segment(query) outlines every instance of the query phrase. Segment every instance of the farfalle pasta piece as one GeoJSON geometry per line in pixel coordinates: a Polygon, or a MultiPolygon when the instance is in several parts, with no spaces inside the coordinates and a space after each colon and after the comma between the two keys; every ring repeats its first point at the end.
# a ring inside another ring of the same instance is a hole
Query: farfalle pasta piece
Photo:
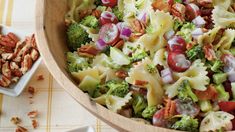
{"type": "Polygon", "coordinates": [[[94,42],[98,41],[99,37],[99,35],[97,31],[98,30],[96,30],[92,28],[86,27],[88,26],[81,25],[82,28],[88,33],[88,37],[92,39],[93,43],[94,42]]]}
{"type": "Polygon", "coordinates": [[[226,54],[231,54],[229,50],[231,47],[232,43],[235,38],[235,30],[233,29],[229,29],[225,30],[225,31],[222,38],[220,39],[219,43],[214,46],[217,51],[218,49],[221,53],[226,54]]]}
{"type": "Polygon", "coordinates": [[[218,6],[223,8],[227,10],[229,7],[232,1],[233,0],[214,0],[212,1],[214,6],[218,6]]]}
{"type": "Polygon", "coordinates": [[[137,1],[133,0],[123,0],[124,6],[124,20],[127,20],[131,18],[135,18],[135,17],[137,13],[137,9],[135,5],[135,2],[137,1]]]}
{"type": "Polygon", "coordinates": [[[207,73],[206,68],[202,62],[200,61],[202,60],[197,60],[195,61],[194,61],[190,68],[184,72],[180,73],[173,73],[174,78],[177,80],[174,84],[169,84],[164,87],[166,91],[166,93],[170,98],[175,97],[178,93],[177,88],[178,90],[178,86],[179,87],[183,80],[188,80],[190,82],[190,86],[194,89],[201,91],[205,91],[206,89],[206,85],[210,84],[209,83],[209,78],[207,77],[207,73]]]}
{"type": "Polygon", "coordinates": [[[211,44],[214,40],[216,36],[216,35],[219,31],[221,28],[222,27],[216,27],[211,30],[207,32],[202,35],[201,34],[198,38],[198,42],[200,45],[211,44]]]}
{"type": "Polygon", "coordinates": [[[151,55],[153,56],[154,53],[158,50],[165,47],[166,45],[166,41],[163,36],[165,33],[171,29],[172,29],[173,25],[173,20],[172,16],[168,13],[163,13],[165,12],[159,11],[157,10],[156,12],[152,11],[150,13],[150,23],[149,28],[152,28],[150,33],[145,34],[139,38],[140,39],[136,41],[141,44],[146,50],[150,51],[151,55]]]}
{"type": "Polygon", "coordinates": [[[93,67],[94,68],[89,68],[82,71],[77,72],[73,72],[71,73],[74,78],[78,81],[82,81],[85,77],[89,75],[90,76],[100,81],[100,79],[99,72],[97,68],[93,67]]]}
{"type": "Polygon", "coordinates": [[[155,54],[153,60],[154,65],[160,65],[166,67],[164,68],[168,67],[166,59],[166,54],[165,56],[166,50],[165,48],[161,48],[163,49],[159,49],[155,54]]]}
{"type": "Polygon", "coordinates": [[[106,95],[106,94],[96,98],[93,98],[93,100],[102,105],[108,106],[107,107],[108,109],[114,112],[116,112],[122,108],[124,106],[132,99],[131,94],[132,96],[132,92],[130,92],[123,98],[116,96],[110,95],[106,95]]]}
{"type": "Polygon", "coordinates": [[[140,62],[132,68],[131,68],[129,73],[129,77],[126,78],[126,81],[131,84],[135,84],[136,79],[137,80],[139,80],[143,81],[148,82],[149,85],[147,87],[148,92],[147,93],[147,97],[148,105],[151,106],[157,105],[161,103],[162,102],[163,92],[161,79],[159,74],[157,70],[156,73],[149,73],[147,69],[147,65],[152,64],[153,64],[151,60],[148,58],[146,58],[140,62]]]}
{"type": "Polygon", "coordinates": [[[131,98],[132,92],[130,92],[123,98],[116,96],[110,95],[106,97],[106,105],[108,109],[114,112],[118,112],[117,111],[122,109],[122,107],[126,105],[132,98],[132,96],[131,98]]]}
{"type": "Polygon", "coordinates": [[[234,116],[228,113],[223,111],[220,111],[214,112],[213,111],[209,113],[202,121],[200,127],[200,132],[204,132],[217,131],[221,130],[221,128],[226,128],[226,126],[230,124],[232,119],[234,118],[234,116]]]}
{"type": "Polygon", "coordinates": [[[218,26],[225,28],[230,27],[235,28],[235,14],[232,12],[227,11],[227,10],[222,7],[218,6],[215,6],[215,7],[212,12],[212,16],[213,22],[215,25],[215,27],[219,27],[218,26]]]}

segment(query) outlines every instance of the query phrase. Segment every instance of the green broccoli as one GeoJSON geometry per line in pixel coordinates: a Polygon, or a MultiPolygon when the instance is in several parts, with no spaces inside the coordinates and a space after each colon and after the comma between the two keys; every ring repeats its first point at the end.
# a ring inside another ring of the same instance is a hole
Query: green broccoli
{"type": "Polygon", "coordinates": [[[95,89],[92,97],[95,98],[96,98],[102,95],[107,93],[109,91],[109,87],[106,86],[106,84],[100,84],[98,85],[97,85],[96,89],[95,89]]]}
{"type": "Polygon", "coordinates": [[[218,100],[221,101],[228,101],[230,97],[229,93],[225,91],[224,86],[221,84],[217,85],[215,87],[218,93],[218,100]]]}
{"type": "Polygon", "coordinates": [[[113,11],[113,12],[118,19],[119,21],[123,21],[123,15],[124,17],[122,10],[121,12],[118,8],[118,6],[115,6],[112,11],[113,11]]]}
{"type": "Polygon", "coordinates": [[[211,69],[213,72],[219,72],[223,67],[223,62],[219,60],[215,60],[217,61],[214,61],[212,66],[211,69]]]}
{"type": "Polygon", "coordinates": [[[147,71],[150,73],[156,73],[157,71],[156,67],[154,66],[156,65],[151,64],[147,64],[147,71]]]}
{"type": "Polygon", "coordinates": [[[100,12],[106,11],[107,7],[105,6],[99,6],[95,9],[98,10],[102,11],[100,12]]]}
{"type": "Polygon", "coordinates": [[[133,94],[133,100],[132,105],[134,112],[134,114],[138,117],[140,117],[142,115],[142,111],[147,107],[147,102],[145,98],[144,99],[143,95],[139,94],[135,94],[134,96],[133,94]]]}
{"type": "Polygon", "coordinates": [[[193,119],[192,117],[184,115],[181,119],[181,120],[178,121],[173,124],[171,128],[178,130],[187,131],[193,132],[197,132],[198,130],[199,124],[197,119],[193,119]]]}
{"type": "Polygon", "coordinates": [[[191,42],[192,41],[192,37],[191,32],[195,29],[195,25],[192,23],[188,23],[184,24],[181,28],[180,31],[179,31],[175,34],[178,35],[182,36],[185,40],[187,42],[191,42]]]}
{"type": "Polygon", "coordinates": [[[182,3],[182,0],[173,0],[178,3],[182,3]]]}
{"type": "Polygon", "coordinates": [[[137,47],[137,49],[135,49],[134,53],[133,53],[131,58],[131,62],[136,62],[141,60],[148,56],[148,55],[145,50],[141,49],[142,48],[137,47]]]}
{"type": "Polygon", "coordinates": [[[174,24],[173,29],[176,31],[182,27],[183,26],[183,22],[180,21],[176,19],[175,21],[174,19],[174,24]]]}
{"type": "Polygon", "coordinates": [[[193,100],[195,102],[199,101],[198,100],[197,96],[193,93],[191,88],[190,85],[189,81],[187,80],[183,80],[183,81],[180,86],[177,90],[178,90],[178,98],[184,100],[189,99],[189,98],[193,100]]]}
{"type": "Polygon", "coordinates": [[[199,104],[201,111],[206,112],[210,111],[211,109],[212,111],[212,105],[210,101],[208,100],[201,100],[200,99],[199,104]]]}
{"type": "Polygon", "coordinates": [[[88,33],[79,25],[81,24],[75,23],[74,23],[70,25],[69,26],[67,30],[67,34],[68,42],[69,47],[73,50],[77,50],[77,48],[80,48],[82,44],[86,44],[86,43],[91,41],[91,38],[90,40],[88,33]]]}
{"type": "Polygon", "coordinates": [[[150,106],[146,107],[142,113],[142,117],[149,119],[152,119],[153,116],[157,110],[157,107],[155,106],[150,106]]]}
{"type": "Polygon", "coordinates": [[[88,27],[96,29],[99,25],[99,21],[98,20],[95,16],[90,15],[88,16],[87,16],[83,19],[82,20],[80,23],[81,24],[88,27]]]}
{"type": "Polygon", "coordinates": [[[67,52],[66,56],[67,58],[68,66],[68,70],[71,72],[77,72],[81,70],[85,69],[89,67],[88,60],[85,58],[78,56],[79,55],[75,52],[73,53],[71,52],[67,52]]]}
{"type": "Polygon", "coordinates": [[[197,59],[201,59],[206,58],[203,56],[205,56],[201,46],[199,45],[195,45],[195,46],[186,52],[186,54],[190,61],[191,60],[193,61],[197,59]]]}
{"type": "Polygon", "coordinates": [[[116,80],[111,80],[107,82],[106,85],[109,89],[108,93],[112,95],[120,97],[124,97],[129,91],[129,84],[125,81],[120,82],[116,80]]]}

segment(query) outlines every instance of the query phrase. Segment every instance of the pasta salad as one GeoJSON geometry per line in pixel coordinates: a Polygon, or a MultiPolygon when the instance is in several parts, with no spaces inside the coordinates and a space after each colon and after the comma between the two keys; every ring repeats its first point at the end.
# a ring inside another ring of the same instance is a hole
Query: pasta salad
{"type": "Polygon", "coordinates": [[[66,53],[68,70],[77,82],[80,89],[88,94],[95,101],[110,110],[126,117],[146,124],[178,130],[198,132],[227,131],[234,130],[235,126],[235,121],[234,117],[235,111],[235,15],[235,0],[68,0],[68,5],[69,9],[65,17],[65,21],[67,28],[67,35],[68,45],[70,52],[66,53]]]}

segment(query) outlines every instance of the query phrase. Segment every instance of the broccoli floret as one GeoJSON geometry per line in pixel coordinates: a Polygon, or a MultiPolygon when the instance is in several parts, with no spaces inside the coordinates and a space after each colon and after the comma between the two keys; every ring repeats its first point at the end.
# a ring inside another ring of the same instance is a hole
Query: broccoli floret
{"type": "Polygon", "coordinates": [[[178,98],[184,100],[189,99],[189,98],[193,100],[195,102],[199,101],[198,100],[197,96],[193,93],[191,88],[190,85],[189,81],[187,80],[183,80],[183,81],[178,89],[178,98]]]}
{"type": "Polygon", "coordinates": [[[119,21],[123,21],[123,12],[118,9],[118,6],[117,6],[112,9],[114,10],[112,10],[115,15],[118,19],[119,21]]]}
{"type": "Polygon", "coordinates": [[[218,93],[218,100],[221,101],[228,101],[230,97],[229,93],[225,91],[224,86],[221,84],[217,85],[215,87],[218,93]]]}
{"type": "Polygon", "coordinates": [[[67,56],[66,54],[67,58],[68,66],[68,70],[71,72],[77,72],[81,70],[85,69],[89,67],[89,64],[87,59],[79,56],[78,55],[76,52],[72,53],[73,52],[67,52],[67,56]]]}
{"type": "Polygon", "coordinates": [[[174,24],[173,29],[176,31],[183,26],[183,22],[180,21],[176,19],[175,21],[174,19],[174,24]]]}
{"type": "Polygon", "coordinates": [[[157,107],[155,106],[149,106],[147,107],[146,107],[142,113],[142,117],[146,118],[147,119],[152,119],[153,116],[157,110],[157,107]]]}
{"type": "Polygon", "coordinates": [[[185,24],[184,24],[180,30],[181,31],[176,32],[178,33],[176,34],[181,36],[186,40],[184,41],[188,42],[192,41],[192,37],[191,32],[195,29],[195,25],[192,23],[187,23],[185,24]]]}
{"type": "Polygon", "coordinates": [[[72,50],[77,50],[77,48],[80,48],[82,44],[84,44],[91,41],[91,38],[90,40],[88,33],[79,25],[81,24],[76,23],[71,24],[68,28],[67,31],[68,44],[69,46],[72,50]]]}
{"type": "Polygon", "coordinates": [[[211,68],[212,71],[214,72],[218,72],[222,69],[223,65],[223,62],[219,60],[216,60],[213,64],[211,68]]]}
{"type": "Polygon", "coordinates": [[[102,11],[100,12],[106,11],[107,7],[105,6],[99,6],[95,9],[98,10],[102,11]]]}
{"type": "Polygon", "coordinates": [[[131,62],[141,61],[139,60],[141,60],[148,56],[149,55],[145,52],[146,51],[142,49],[137,47],[137,50],[136,48],[133,54],[132,53],[131,62]]]}
{"type": "Polygon", "coordinates": [[[81,24],[88,27],[96,29],[94,28],[97,28],[99,26],[99,22],[97,18],[94,16],[91,15],[87,16],[83,19],[82,20],[80,23],[81,24]]]}
{"type": "Polygon", "coordinates": [[[182,3],[182,0],[173,0],[178,3],[182,3]]]}
{"type": "Polygon", "coordinates": [[[185,131],[196,132],[198,131],[199,124],[197,119],[193,119],[192,117],[184,115],[181,119],[181,120],[178,121],[172,125],[172,127],[173,129],[185,131]]]}
{"type": "Polygon", "coordinates": [[[201,111],[206,112],[210,111],[211,109],[212,111],[212,106],[210,101],[208,100],[201,100],[200,99],[199,104],[201,111]]]}
{"type": "Polygon", "coordinates": [[[101,84],[97,85],[97,86],[92,97],[95,98],[96,98],[102,95],[107,93],[109,91],[109,87],[106,86],[106,84],[101,84]]]}
{"type": "Polygon", "coordinates": [[[135,94],[134,96],[133,94],[133,100],[132,105],[134,112],[134,114],[138,117],[140,117],[142,113],[142,112],[147,106],[147,102],[145,98],[144,99],[143,95],[139,94],[135,94]]]}
{"type": "Polygon", "coordinates": [[[205,56],[201,46],[199,45],[195,45],[195,46],[186,52],[187,57],[191,60],[193,61],[197,59],[201,59],[206,58],[203,56],[205,56]]]}
{"type": "Polygon", "coordinates": [[[129,84],[125,81],[120,82],[116,80],[111,80],[107,82],[106,85],[110,90],[108,92],[109,94],[120,97],[124,97],[129,91],[129,84]]]}
{"type": "Polygon", "coordinates": [[[147,71],[150,73],[156,73],[157,71],[156,67],[154,66],[156,65],[150,64],[145,65],[147,66],[147,71]]]}

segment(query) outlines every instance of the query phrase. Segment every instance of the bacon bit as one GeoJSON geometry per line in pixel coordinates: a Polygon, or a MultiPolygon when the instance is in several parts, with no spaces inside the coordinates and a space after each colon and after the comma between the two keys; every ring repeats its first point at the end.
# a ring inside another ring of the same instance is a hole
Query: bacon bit
{"type": "Polygon", "coordinates": [[[115,74],[118,78],[125,79],[128,75],[129,74],[125,71],[123,70],[119,70],[115,72],[115,74]]]}
{"type": "Polygon", "coordinates": [[[131,118],[132,116],[132,109],[130,108],[126,108],[128,109],[122,109],[119,111],[118,112],[119,114],[128,118],[131,118]]]}
{"type": "Polygon", "coordinates": [[[44,80],[44,76],[42,75],[38,75],[37,77],[37,81],[41,81],[44,80]]]}
{"type": "Polygon", "coordinates": [[[16,130],[14,131],[17,132],[27,132],[29,131],[25,128],[21,126],[17,126],[16,130]]]}
{"type": "Polygon", "coordinates": [[[199,99],[200,100],[216,100],[218,96],[218,94],[217,90],[216,90],[214,85],[210,84],[205,91],[194,90],[196,91],[194,92],[199,99]]]}
{"type": "Polygon", "coordinates": [[[217,33],[213,42],[212,41],[212,45],[214,45],[218,44],[222,37],[224,33],[225,29],[221,28],[223,29],[220,29],[217,33]]]}
{"type": "Polygon", "coordinates": [[[12,117],[10,121],[15,125],[17,125],[21,123],[21,119],[18,117],[12,117]]]}
{"type": "Polygon", "coordinates": [[[98,54],[99,50],[95,47],[91,45],[87,44],[89,45],[84,45],[79,48],[78,49],[78,54],[82,56],[91,57],[92,57],[98,54]]]}
{"type": "Polygon", "coordinates": [[[96,9],[97,10],[93,10],[92,13],[92,15],[96,17],[98,20],[100,17],[102,12],[101,11],[96,9]]]}
{"type": "Polygon", "coordinates": [[[145,85],[149,83],[147,81],[139,80],[135,80],[134,83],[134,85],[144,86],[145,85]]]}
{"type": "Polygon", "coordinates": [[[27,114],[30,118],[34,118],[38,116],[38,111],[34,110],[35,111],[32,111],[27,114]]]}
{"type": "Polygon", "coordinates": [[[160,0],[156,0],[156,1],[152,3],[152,6],[154,10],[159,10],[167,12],[169,10],[169,6],[172,6],[167,4],[169,3],[165,2],[167,1],[160,0]]]}
{"type": "Polygon", "coordinates": [[[34,87],[30,86],[28,88],[28,93],[32,95],[34,95],[36,91],[34,87]]]}
{"type": "Polygon", "coordinates": [[[35,130],[39,125],[37,121],[38,120],[32,120],[32,125],[35,130]]]}
{"type": "Polygon", "coordinates": [[[203,46],[203,50],[205,54],[205,58],[206,58],[210,61],[214,60],[215,58],[216,60],[215,50],[214,52],[212,44],[207,44],[203,46]]]}
{"type": "Polygon", "coordinates": [[[175,115],[176,113],[176,102],[170,99],[165,99],[165,109],[164,116],[165,118],[169,118],[175,115]]]}
{"type": "Polygon", "coordinates": [[[213,6],[212,0],[197,0],[197,2],[200,6],[208,8],[214,7],[213,6]]]}

